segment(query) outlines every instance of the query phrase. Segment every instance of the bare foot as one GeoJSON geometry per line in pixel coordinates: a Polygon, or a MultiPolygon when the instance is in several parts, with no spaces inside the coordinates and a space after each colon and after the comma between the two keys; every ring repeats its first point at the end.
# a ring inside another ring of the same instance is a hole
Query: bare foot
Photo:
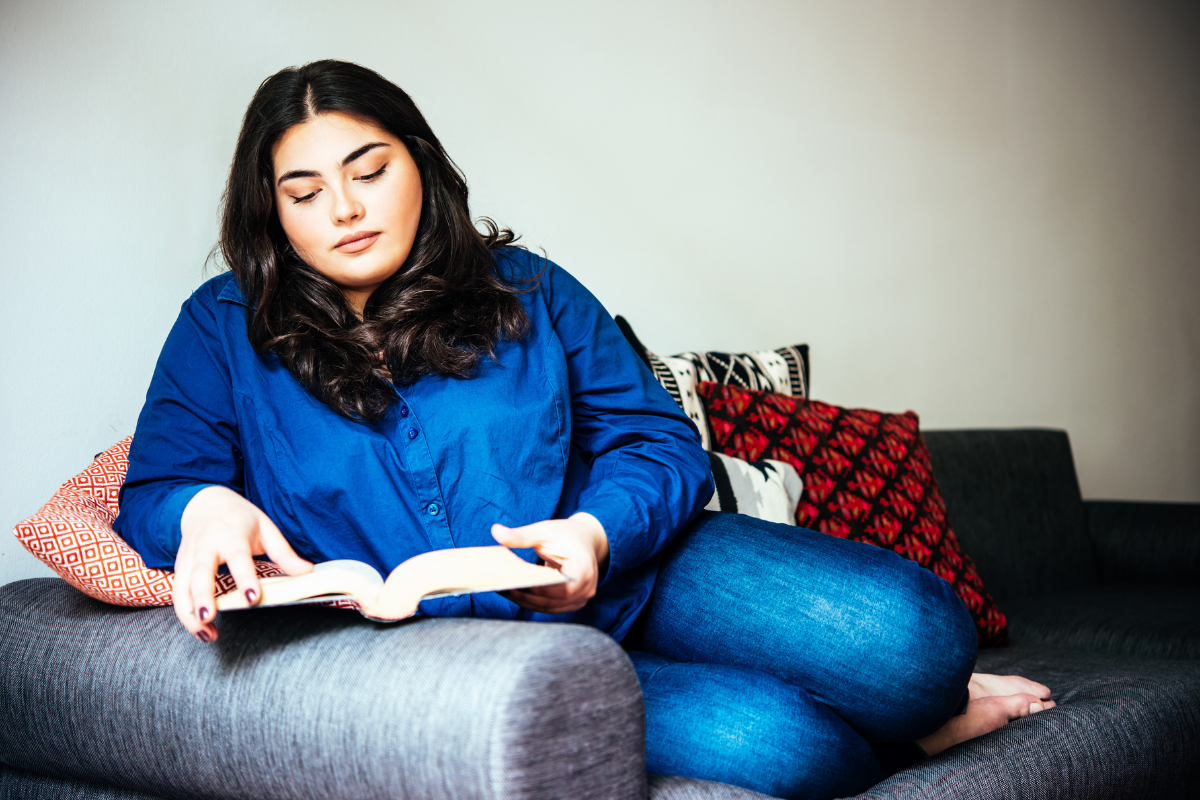
{"type": "Polygon", "coordinates": [[[1049,700],[1052,696],[1050,689],[1043,685],[1019,676],[1013,675],[1004,676],[976,673],[971,676],[969,684],[970,701],[986,697],[999,696],[1007,696],[1019,694],[1031,694],[1041,700],[1049,700]]]}
{"type": "Polygon", "coordinates": [[[1005,696],[988,696],[970,700],[965,713],[956,716],[934,734],[919,740],[917,744],[930,756],[964,741],[990,732],[1004,726],[1011,721],[1055,706],[1054,701],[1040,698],[1034,694],[1018,693],[1005,696]]]}

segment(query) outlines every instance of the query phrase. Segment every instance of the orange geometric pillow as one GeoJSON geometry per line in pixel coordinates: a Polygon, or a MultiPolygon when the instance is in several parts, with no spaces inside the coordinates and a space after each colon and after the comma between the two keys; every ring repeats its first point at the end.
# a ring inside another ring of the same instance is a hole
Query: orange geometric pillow
{"type": "MultiPolygon", "coordinates": [[[[118,509],[118,495],[128,467],[128,456],[132,439],[130,435],[98,456],[87,469],[63,485],[39,511],[15,527],[14,534],[26,549],[71,584],[89,596],[107,603],[124,606],[159,606],[172,604],[173,572],[148,568],[138,553],[128,546],[112,528],[118,509]]],[[[282,570],[271,562],[257,560],[256,569],[260,577],[283,575],[282,570]]],[[[231,575],[220,573],[217,577],[217,595],[236,588],[231,575]]]]}

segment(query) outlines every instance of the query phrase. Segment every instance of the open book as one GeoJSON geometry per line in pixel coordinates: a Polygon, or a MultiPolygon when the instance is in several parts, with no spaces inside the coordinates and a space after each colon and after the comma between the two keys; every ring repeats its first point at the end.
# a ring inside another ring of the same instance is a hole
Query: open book
{"type": "Polygon", "coordinates": [[[373,567],[356,560],[336,560],[315,564],[312,572],[302,575],[260,579],[262,595],[258,603],[250,605],[242,592],[230,592],[216,598],[217,609],[221,611],[260,607],[344,600],[353,602],[364,616],[378,620],[393,621],[412,616],[421,600],[433,597],[534,587],[564,583],[568,580],[557,570],[528,563],[503,546],[487,546],[438,550],[417,555],[398,565],[385,580],[373,567]]]}

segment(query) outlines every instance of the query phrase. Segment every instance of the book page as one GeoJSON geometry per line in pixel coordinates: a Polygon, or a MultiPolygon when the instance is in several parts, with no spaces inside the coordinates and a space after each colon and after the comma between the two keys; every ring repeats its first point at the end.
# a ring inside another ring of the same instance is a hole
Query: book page
{"type": "Polygon", "coordinates": [[[387,580],[377,602],[363,608],[364,614],[380,619],[399,619],[412,615],[424,597],[526,588],[563,583],[567,581],[558,571],[548,567],[530,564],[503,546],[457,548],[424,553],[409,559],[394,569],[387,580]]]}
{"type": "MultiPolygon", "coordinates": [[[[369,565],[359,561],[340,559],[315,564],[311,573],[295,576],[284,576],[261,579],[262,597],[253,607],[264,607],[293,604],[299,601],[311,602],[315,600],[352,599],[365,607],[375,601],[384,586],[384,581],[379,572],[369,565]]],[[[234,591],[217,598],[217,610],[233,610],[251,607],[241,592],[234,591]]]]}

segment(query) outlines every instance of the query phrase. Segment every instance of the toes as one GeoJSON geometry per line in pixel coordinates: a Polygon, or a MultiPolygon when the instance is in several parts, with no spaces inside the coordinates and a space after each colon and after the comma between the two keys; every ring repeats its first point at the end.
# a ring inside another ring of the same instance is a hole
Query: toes
{"type": "Polygon", "coordinates": [[[1041,710],[1042,703],[1038,697],[1027,693],[1021,693],[1002,697],[997,699],[1010,720],[1026,716],[1033,712],[1033,705],[1040,706],[1037,710],[1041,710]]]}
{"type": "Polygon", "coordinates": [[[1048,700],[1051,696],[1051,691],[1047,686],[1023,677],[1015,675],[1001,676],[1006,688],[1010,690],[1006,694],[1016,694],[1021,693],[1032,694],[1040,700],[1048,700]]]}
{"type": "Polygon", "coordinates": [[[1040,699],[1047,702],[1052,696],[1051,690],[1046,686],[1032,681],[1028,681],[1031,689],[1031,693],[1035,695],[1040,699]]]}
{"type": "Polygon", "coordinates": [[[1040,700],[1030,704],[1030,713],[1035,713],[1053,708],[1057,705],[1053,700],[1040,700]]]}
{"type": "Polygon", "coordinates": [[[1047,701],[1053,696],[1050,689],[1044,685],[1017,675],[997,675],[976,673],[972,675],[969,685],[971,699],[978,699],[989,696],[1012,696],[1018,694],[1030,694],[1042,701],[1047,701]]]}

